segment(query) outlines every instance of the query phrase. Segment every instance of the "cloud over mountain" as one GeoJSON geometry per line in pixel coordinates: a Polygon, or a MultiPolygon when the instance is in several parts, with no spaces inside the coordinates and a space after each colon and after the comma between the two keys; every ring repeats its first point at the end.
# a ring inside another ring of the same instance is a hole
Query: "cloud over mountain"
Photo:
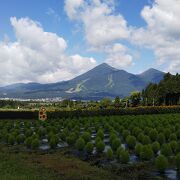
{"type": "Polygon", "coordinates": [[[134,64],[134,59],[133,54],[131,49],[127,51],[121,51],[120,48],[118,53],[109,53],[110,51],[113,52],[113,48],[117,43],[126,48],[127,49],[127,44],[133,45],[134,50],[136,47],[136,45],[141,47],[142,49],[145,48],[153,50],[155,56],[158,64],[163,66],[166,71],[174,72],[179,72],[180,70],[180,24],[179,18],[180,14],[180,0],[154,0],[151,4],[147,5],[139,12],[141,16],[146,23],[146,25],[139,28],[135,26],[130,26],[122,14],[116,11],[116,1],[112,0],[94,0],[90,1],[86,0],[65,0],[65,10],[69,18],[77,23],[80,23],[84,30],[84,36],[91,50],[106,53],[106,62],[114,66],[123,68],[134,64]],[[109,48],[109,52],[107,52],[107,48],[109,48]]]}
{"type": "Polygon", "coordinates": [[[96,61],[93,58],[83,57],[79,55],[66,55],[67,43],[63,38],[54,33],[44,31],[40,23],[34,21],[28,18],[23,18],[17,19],[16,17],[12,17],[10,20],[16,35],[16,42],[0,42],[0,73],[1,79],[0,84],[7,84],[17,82],[27,82],[31,81],[44,82],[52,82],[70,79],[71,78],[84,72],[92,68],[96,65],[96,61]]]}
{"type": "Polygon", "coordinates": [[[145,6],[141,12],[141,15],[147,24],[146,27],[140,28],[133,31],[132,32],[131,41],[132,41],[136,44],[140,45],[140,46],[149,48],[153,50],[159,64],[164,64],[167,71],[173,72],[175,73],[180,71],[180,23],[179,19],[180,15],[180,1],[178,0],[155,0],[155,2],[151,5],[153,6],[145,6]]]}
{"type": "MultiPolygon", "coordinates": [[[[90,1],[80,0],[65,0],[65,10],[67,14],[70,19],[82,24],[82,26],[84,29],[84,35],[87,42],[90,47],[91,51],[100,51],[106,54],[106,62],[113,66],[123,68],[132,65],[132,60],[133,58],[131,54],[127,51],[120,49],[113,54],[112,53],[113,48],[117,45],[117,41],[121,40],[128,39],[130,34],[130,30],[127,25],[127,22],[121,14],[115,14],[115,4],[114,0],[94,0],[90,1]]],[[[121,42],[118,42],[119,46],[126,48],[121,42]]]]}

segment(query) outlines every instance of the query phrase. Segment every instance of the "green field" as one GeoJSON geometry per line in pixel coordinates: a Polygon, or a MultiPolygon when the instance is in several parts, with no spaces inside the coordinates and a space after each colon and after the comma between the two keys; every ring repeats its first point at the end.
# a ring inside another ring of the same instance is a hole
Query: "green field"
{"type": "Polygon", "coordinates": [[[65,119],[51,120],[45,122],[25,120],[0,120],[0,138],[1,142],[0,159],[0,176],[3,179],[111,179],[131,179],[129,178],[140,179],[144,178],[151,179],[156,177],[163,178],[169,178],[174,175],[168,175],[169,171],[173,172],[177,178],[179,177],[180,161],[180,114],[166,114],[162,115],[156,115],[106,116],[65,119]]]}

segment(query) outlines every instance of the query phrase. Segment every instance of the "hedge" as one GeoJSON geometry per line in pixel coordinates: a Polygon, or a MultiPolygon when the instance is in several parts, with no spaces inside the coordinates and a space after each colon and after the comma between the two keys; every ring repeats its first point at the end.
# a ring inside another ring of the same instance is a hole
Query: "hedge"
{"type": "Polygon", "coordinates": [[[32,119],[30,120],[37,119],[38,117],[38,111],[27,110],[23,111],[11,110],[1,110],[0,113],[0,119],[32,119]]]}
{"type": "MultiPolygon", "coordinates": [[[[111,109],[107,109],[87,110],[80,110],[64,111],[58,110],[60,111],[48,111],[47,113],[48,119],[68,118],[76,117],[76,118],[80,117],[97,116],[102,116],[121,115],[134,115],[153,114],[159,114],[176,113],[180,113],[180,106],[158,106],[156,107],[142,107],[130,108],[122,109],[124,108],[118,109],[114,109],[116,108],[111,109]]],[[[38,111],[34,111],[30,110],[22,111],[5,110],[1,110],[0,113],[0,119],[38,119],[38,111]]]]}
{"type": "Polygon", "coordinates": [[[176,113],[180,113],[180,106],[160,106],[156,107],[142,107],[130,108],[122,109],[124,108],[118,109],[111,109],[93,110],[83,110],[65,111],[54,111],[48,112],[48,117],[49,119],[66,118],[70,118],[74,117],[78,118],[79,117],[83,117],[102,116],[121,115],[134,115],[153,114],[161,114],[176,113]]]}

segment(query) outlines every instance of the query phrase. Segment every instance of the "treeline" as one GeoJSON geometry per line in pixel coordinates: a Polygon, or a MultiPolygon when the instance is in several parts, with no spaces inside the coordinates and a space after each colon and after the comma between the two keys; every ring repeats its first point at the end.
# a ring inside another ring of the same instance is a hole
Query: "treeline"
{"type": "Polygon", "coordinates": [[[27,104],[27,102],[20,101],[10,100],[0,100],[0,108],[6,108],[4,109],[12,108],[17,109],[19,107],[25,107],[27,104]]]}
{"type": "Polygon", "coordinates": [[[174,105],[180,105],[180,74],[172,75],[170,73],[166,73],[168,74],[165,74],[164,78],[159,84],[155,84],[151,83],[142,91],[142,97],[143,105],[147,105],[145,106],[152,105],[174,105]]]}

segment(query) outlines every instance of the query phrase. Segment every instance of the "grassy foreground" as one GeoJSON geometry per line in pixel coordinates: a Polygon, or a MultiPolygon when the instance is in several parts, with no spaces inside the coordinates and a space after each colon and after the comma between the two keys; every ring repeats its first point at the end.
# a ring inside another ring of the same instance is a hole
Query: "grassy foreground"
{"type": "Polygon", "coordinates": [[[1,146],[0,149],[0,179],[7,180],[51,180],[76,179],[119,179],[121,178],[109,171],[104,170],[95,166],[92,166],[85,162],[73,157],[71,157],[68,155],[64,155],[63,152],[57,152],[46,154],[39,153],[22,152],[18,152],[18,150],[1,146]]]}

